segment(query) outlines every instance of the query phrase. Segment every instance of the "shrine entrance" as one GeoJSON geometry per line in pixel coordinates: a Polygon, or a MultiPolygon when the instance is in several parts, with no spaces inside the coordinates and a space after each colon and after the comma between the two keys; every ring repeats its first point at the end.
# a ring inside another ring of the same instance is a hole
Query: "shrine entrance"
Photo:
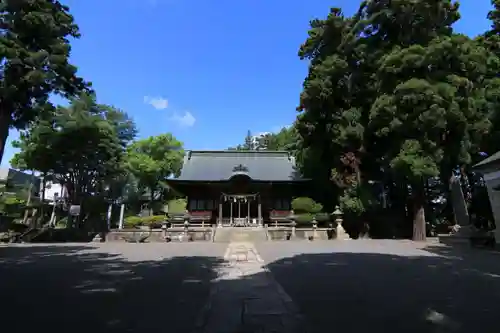
{"type": "Polygon", "coordinates": [[[228,194],[222,193],[220,201],[220,208],[223,209],[219,212],[221,221],[220,226],[224,226],[245,227],[254,226],[256,227],[261,226],[262,218],[262,212],[259,194],[228,194]]]}

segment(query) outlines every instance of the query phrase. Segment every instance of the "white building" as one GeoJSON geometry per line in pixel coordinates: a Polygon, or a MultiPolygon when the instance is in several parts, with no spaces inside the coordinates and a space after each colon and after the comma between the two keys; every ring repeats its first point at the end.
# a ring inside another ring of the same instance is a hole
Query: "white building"
{"type": "MultiPolygon", "coordinates": [[[[67,189],[59,183],[55,183],[51,181],[47,181],[46,185],[45,186],[45,200],[49,202],[49,203],[53,203],[54,202],[56,198],[60,198],[68,196],[67,195],[67,189]]],[[[40,197],[42,197],[42,194],[40,190],[40,197]]]]}
{"type": "Polygon", "coordinates": [[[262,132],[255,135],[251,136],[251,142],[253,149],[266,149],[265,143],[263,143],[261,139],[265,137],[267,135],[272,134],[269,132],[262,132]]]}
{"type": "Polygon", "coordinates": [[[477,172],[482,173],[485,181],[491,206],[494,219],[496,224],[495,237],[498,245],[500,242],[500,152],[497,152],[474,166],[473,169],[477,172]]]}

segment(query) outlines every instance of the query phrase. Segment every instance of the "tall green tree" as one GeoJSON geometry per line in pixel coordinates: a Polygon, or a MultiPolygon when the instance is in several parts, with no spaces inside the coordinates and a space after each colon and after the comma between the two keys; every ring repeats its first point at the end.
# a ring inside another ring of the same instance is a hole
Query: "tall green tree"
{"type": "Polygon", "coordinates": [[[55,93],[68,97],[76,95],[88,88],[87,84],[76,75],[77,68],[69,63],[69,57],[71,48],[69,39],[80,37],[78,27],[74,22],[73,16],[69,12],[69,8],[56,0],[1,0],[0,5],[0,156],[0,161],[3,156],[6,140],[8,136],[9,128],[23,129],[41,113],[46,110],[50,94],[55,93]]]}
{"type": "Polygon", "coordinates": [[[267,133],[262,136],[258,139],[258,150],[274,150],[278,151],[280,150],[295,151],[295,145],[297,141],[297,135],[296,130],[294,126],[285,127],[275,133],[267,133]]]}
{"type": "Polygon", "coordinates": [[[136,131],[135,125],[125,113],[113,107],[96,103],[94,95],[82,95],[78,98],[72,99],[68,107],[59,107],[51,114],[47,113],[41,117],[27,130],[21,133],[20,140],[14,143],[21,151],[13,157],[12,163],[21,168],[34,170],[51,175],[67,187],[71,202],[77,204],[87,196],[104,193],[110,186],[112,182],[124,174],[123,166],[126,146],[135,137],[136,131]]]}
{"type": "Polygon", "coordinates": [[[403,49],[396,49],[382,59],[378,73],[379,89],[384,93],[374,102],[370,115],[370,125],[378,138],[385,142],[391,142],[391,149],[386,150],[384,155],[389,163],[392,171],[406,179],[412,190],[414,221],[414,238],[420,240],[425,238],[425,184],[429,178],[439,176],[443,179],[443,183],[448,185],[455,168],[471,163],[471,153],[477,152],[481,138],[489,129],[488,111],[484,99],[483,79],[487,75],[489,53],[466,36],[454,35],[434,39],[426,46],[416,45],[403,49]]]}
{"type": "Polygon", "coordinates": [[[140,189],[147,191],[151,204],[155,199],[155,195],[166,189],[165,180],[171,177],[179,175],[182,165],[184,155],[183,144],[179,141],[171,134],[168,133],[136,141],[129,146],[127,150],[126,166],[128,171],[132,174],[137,181],[140,189]]]}
{"type": "Polygon", "coordinates": [[[255,141],[253,136],[250,130],[248,130],[244,140],[244,143],[241,150],[255,150],[255,141]]]}
{"type": "MultiPolygon", "coordinates": [[[[490,65],[491,73],[489,80],[486,85],[486,99],[488,104],[488,108],[490,112],[489,117],[492,126],[489,135],[485,136],[481,149],[484,152],[489,155],[493,154],[500,150],[500,110],[497,105],[500,105],[500,80],[498,77],[495,67],[490,65]]],[[[490,51],[496,58],[500,58],[500,0],[493,0],[491,2],[493,7],[486,17],[491,21],[491,28],[483,34],[478,37],[477,41],[490,51]]],[[[476,156],[476,162],[482,157],[476,156]]]]}
{"type": "Polygon", "coordinates": [[[357,13],[347,18],[339,8],[333,8],[325,20],[312,20],[308,38],[299,51],[299,56],[310,61],[309,73],[304,83],[297,123],[299,138],[297,156],[304,174],[316,180],[318,189],[323,189],[319,199],[327,208],[335,194],[345,209],[362,212],[370,207],[369,183],[378,182],[382,184],[382,191],[391,191],[395,200],[408,197],[413,203],[409,209],[404,202],[402,212],[412,212],[414,240],[425,239],[424,188],[429,177],[440,176],[447,182],[453,169],[470,162],[471,155],[479,151],[479,143],[489,127],[488,110],[496,103],[493,97],[496,92],[488,80],[496,69],[496,62],[487,50],[465,36],[453,35],[452,25],[459,19],[458,3],[450,0],[429,1],[419,0],[386,1],[382,0],[362,1],[357,13]]]}

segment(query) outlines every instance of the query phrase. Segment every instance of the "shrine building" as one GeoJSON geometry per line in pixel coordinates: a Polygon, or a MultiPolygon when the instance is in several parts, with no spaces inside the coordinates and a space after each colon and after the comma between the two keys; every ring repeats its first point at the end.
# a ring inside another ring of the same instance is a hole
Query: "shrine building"
{"type": "Polygon", "coordinates": [[[252,151],[228,150],[226,151],[188,151],[185,155],[180,177],[168,181],[170,186],[187,197],[187,209],[191,217],[198,217],[219,227],[230,226],[259,226],[290,215],[292,198],[303,195],[307,188],[308,181],[300,177],[296,170],[294,157],[287,151],[252,151]]]}

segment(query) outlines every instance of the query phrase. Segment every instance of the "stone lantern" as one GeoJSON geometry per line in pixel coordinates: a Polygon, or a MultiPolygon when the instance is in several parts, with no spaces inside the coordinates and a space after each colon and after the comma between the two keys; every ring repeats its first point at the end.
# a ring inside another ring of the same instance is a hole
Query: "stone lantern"
{"type": "Polygon", "coordinates": [[[296,229],[297,221],[296,223],[297,217],[294,212],[294,210],[292,210],[290,211],[290,215],[289,217],[292,222],[291,221],[291,226],[292,228],[290,238],[295,238],[296,236],[296,229]]]}
{"type": "Polygon", "coordinates": [[[316,219],[316,215],[314,215],[313,218],[312,222],[313,232],[313,239],[318,239],[317,226],[318,223],[316,219]]]}
{"type": "Polygon", "coordinates": [[[343,220],[342,215],[343,217],[343,213],[337,205],[336,208],[332,215],[334,216],[336,224],[336,239],[342,240],[346,240],[351,238],[349,236],[346,232],[342,225],[343,220]]]}

